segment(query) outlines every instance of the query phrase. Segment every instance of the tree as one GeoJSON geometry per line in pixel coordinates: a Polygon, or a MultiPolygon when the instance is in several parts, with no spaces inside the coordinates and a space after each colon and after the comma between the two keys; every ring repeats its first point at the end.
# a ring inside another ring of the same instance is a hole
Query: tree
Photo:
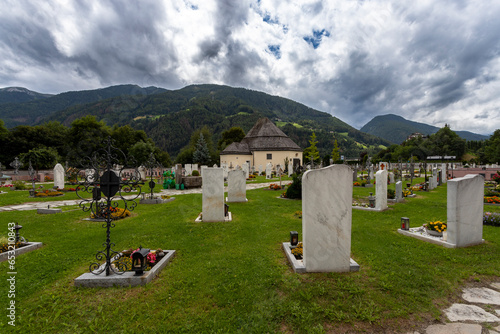
{"type": "Polygon", "coordinates": [[[466,141],[458,136],[458,135],[447,126],[445,126],[432,135],[424,142],[424,146],[430,151],[432,155],[444,156],[447,155],[453,155],[460,159],[465,152],[465,145],[466,141]]]}
{"type": "Polygon", "coordinates": [[[320,155],[316,145],[317,145],[318,141],[316,139],[316,135],[313,131],[309,141],[310,145],[309,147],[304,150],[304,155],[307,159],[306,162],[309,162],[314,161],[314,162],[319,164],[320,162],[320,155]]]}
{"type": "Polygon", "coordinates": [[[151,153],[154,152],[155,147],[152,144],[143,142],[144,141],[139,141],[134,144],[129,150],[129,156],[133,157],[137,163],[139,165],[143,165],[148,160],[151,153]]]}
{"type": "Polygon", "coordinates": [[[67,144],[68,146],[69,158],[72,162],[77,164],[81,159],[87,156],[91,156],[97,150],[104,147],[104,142],[106,138],[111,135],[111,129],[102,122],[103,121],[98,122],[94,116],[86,116],[72,122],[69,130],[67,144]]]}
{"type": "Polygon", "coordinates": [[[497,129],[489,139],[487,140],[483,149],[484,151],[484,158],[487,162],[492,163],[496,163],[500,161],[500,129],[497,129]]]}
{"type": "Polygon", "coordinates": [[[37,171],[40,169],[50,169],[54,167],[57,162],[59,158],[57,152],[54,148],[48,148],[37,148],[30,150],[26,153],[20,154],[20,160],[23,162],[24,166],[28,166],[31,160],[32,165],[37,171]]]}
{"type": "Polygon", "coordinates": [[[223,150],[232,143],[235,142],[239,142],[245,137],[245,133],[241,127],[233,127],[228,130],[223,132],[222,131],[222,136],[220,140],[218,142],[218,150],[222,151],[223,150]]]}
{"type": "Polygon", "coordinates": [[[339,149],[338,144],[336,138],[334,142],[334,147],[331,154],[331,159],[332,159],[334,163],[340,159],[339,149]]]}
{"type": "Polygon", "coordinates": [[[206,142],[204,138],[203,133],[201,133],[197,142],[195,150],[193,154],[193,162],[198,164],[205,165],[209,164],[210,160],[210,153],[206,142]]]}

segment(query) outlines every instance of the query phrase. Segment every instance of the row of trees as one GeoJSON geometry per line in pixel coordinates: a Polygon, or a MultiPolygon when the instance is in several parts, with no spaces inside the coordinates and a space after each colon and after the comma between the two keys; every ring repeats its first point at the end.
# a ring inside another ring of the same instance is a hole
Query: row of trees
{"type": "Polygon", "coordinates": [[[165,166],[171,166],[172,162],[168,153],[160,150],[143,130],[134,130],[130,125],[109,127],[98,121],[92,115],[75,120],[67,127],[55,121],[36,126],[17,126],[9,131],[0,119],[0,123],[0,161],[4,166],[8,166],[18,156],[26,167],[30,159],[36,169],[52,168],[58,162],[63,163],[67,162],[74,166],[78,165],[82,158],[89,156],[103,145],[104,141],[110,136],[114,140],[114,145],[127,155],[132,157],[140,163],[145,162],[153,152],[158,162],[165,166]]]}

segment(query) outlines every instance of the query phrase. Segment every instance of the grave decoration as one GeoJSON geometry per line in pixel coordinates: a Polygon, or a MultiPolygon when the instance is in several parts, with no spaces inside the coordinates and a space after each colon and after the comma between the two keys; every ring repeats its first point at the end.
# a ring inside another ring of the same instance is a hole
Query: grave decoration
{"type": "Polygon", "coordinates": [[[85,157],[80,163],[84,172],[78,174],[84,179],[78,182],[76,193],[81,200],[79,205],[84,212],[91,212],[93,216],[103,218],[105,222],[101,227],[106,228],[106,240],[103,244],[104,249],[97,252],[96,257],[97,261],[106,260],[104,265],[95,262],[90,265],[89,269],[92,274],[98,275],[105,271],[106,275],[115,274],[123,274],[127,269],[127,265],[112,266],[112,261],[120,258],[121,254],[112,249],[113,244],[110,238],[110,229],[115,227],[114,220],[119,215],[133,210],[137,205],[136,199],[140,196],[142,183],[136,163],[127,158],[121,150],[113,146],[111,137],[104,141],[105,147],[98,150],[89,157],[85,157]],[[129,179],[125,178],[123,172],[124,168],[134,168],[136,172],[131,174],[129,179]],[[83,194],[92,194],[91,198],[84,198],[83,194]],[[118,171],[113,170],[113,166],[119,166],[118,171]],[[125,197],[125,193],[133,195],[125,197]]]}
{"type": "Polygon", "coordinates": [[[29,190],[30,197],[35,197],[36,193],[35,188],[35,181],[36,173],[33,167],[32,168],[31,159],[29,162],[28,172],[32,183],[32,188],[33,189],[29,190]]]}
{"type": "Polygon", "coordinates": [[[298,237],[299,239],[298,232],[296,231],[291,231],[290,234],[290,246],[292,247],[296,247],[298,243],[298,237]]]}
{"type": "Polygon", "coordinates": [[[19,161],[18,157],[15,157],[14,162],[13,160],[10,164],[10,166],[14,168],[14,174],[17,175],[19,174],[19,167],[20,169],[23,165],[23,163],[19,161]]]}
{"type": "Polygon", "coordinates": [[[407,217],[401,217],[401,230],[403,230],[408,231],[409,229],[409,218],[407,217]]]}
{"type": "Polygon", "coordinates": [[[173,171],[164,171],[163,174],[163,189],[175,189],[175,172],[173,171]]]}

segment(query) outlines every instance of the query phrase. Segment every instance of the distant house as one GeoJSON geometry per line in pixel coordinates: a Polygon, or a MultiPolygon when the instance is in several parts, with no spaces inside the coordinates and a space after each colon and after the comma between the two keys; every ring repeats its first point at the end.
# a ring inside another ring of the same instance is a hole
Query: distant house
{"type": "Polygon", "coordinates": [[[422,137],[420,138],[424,139],[428,138],[428,136],[421,133],[415,132],[417,133],[413,133],[408,136],[406,140],[408,141],[412,139],[422,137]]]}
{"type": "Polygon", "coordinates": [[[268,163],[272,163],[274,171],[277,165],[285,166],[285,160],[291,161],[296,166],[302,164],[302,156],[303,150],[266,117],[258,120],[254,126],[240,142],[233,142],[220,153],[220,160],[221,164],[226,163],[229,168],[235,168],[246,162],[257,168],[260,164],[264,170],[268,163]]]}

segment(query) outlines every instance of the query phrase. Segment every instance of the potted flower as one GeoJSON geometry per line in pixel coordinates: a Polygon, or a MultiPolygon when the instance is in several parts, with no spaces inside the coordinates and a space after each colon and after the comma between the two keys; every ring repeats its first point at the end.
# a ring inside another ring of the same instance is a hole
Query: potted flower
{"type": "Polygon", "coordinates": [[[424,224],[427,233],[433,236],[439,236],[439,237],[443,236],[443,232],[447,230],[447,225],[445,222],[437,221],[432,221],[427,224],[424,224]]]}

